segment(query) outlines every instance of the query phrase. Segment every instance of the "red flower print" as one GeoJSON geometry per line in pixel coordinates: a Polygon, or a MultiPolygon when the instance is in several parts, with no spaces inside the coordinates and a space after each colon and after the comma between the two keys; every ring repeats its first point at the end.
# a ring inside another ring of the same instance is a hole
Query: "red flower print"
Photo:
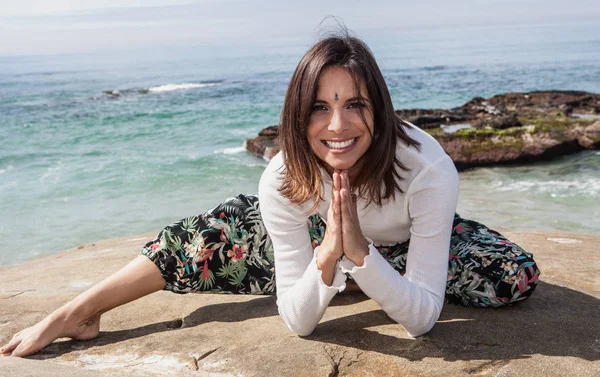
{"type": "Polygon", "coordinates": [[[209,274],[208,261],[206,260],[203,267],[203,273],[202,277],[204,281],[205,281],[209,280],[210,276],[209,274]]]}
{"type": "Polygon", "coordinates": [[[211,258],[214,252],[212,249],[204,249],[203,252],[202,260],[205,261],[211,258]]]}
{"type": "Polygon", "coordinates": [[[244,258],[247,250],[247,245],[244,245],[240,247],[238,244],[234,244],[231,250],[228,251],[228,255],[231,259],[233,262],[237,262],[239,260],[244,258]]]}
{"type": "Polygon", "coordinates": [[[160,243],[155,243],[151,245],[150,248],[153,252],[160,248],[160,243]]]}
{"type": "Polygon", "coordinates": [[[221,219],[225,217],[225,213],[223,212],[221,212],[219,216],[221,219]]]}
{"type": "Polygon", "coordinates": [[[460,233],[464,232],[464,228],[460,225],[458,225],[454,227],[454,230],[459,233],[460,233]]]}

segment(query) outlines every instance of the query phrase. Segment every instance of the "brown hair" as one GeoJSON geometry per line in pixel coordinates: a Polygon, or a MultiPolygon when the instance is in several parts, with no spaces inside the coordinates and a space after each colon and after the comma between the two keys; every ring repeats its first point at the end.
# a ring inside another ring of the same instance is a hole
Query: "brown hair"
{"type": "Polygon", "coordinates": [[[315,203],[310,212],[314,211],[322,197],[322,182],[319,167],[320,161],[312,151],[307,138],[307,129],[316,96],[318,81],[321,73],[326,67],[337,66],[347,69],[353,78],[356,93],[360,93],[361,81],[366,84],[374,118],[374,127],[371,145],[362,157],[357,161],[359,174],[351,183],[359,196],[367,199],[367,204],[374,203],[381,206],[383,200],[394,197],[396,191],[402,192],[396,179],[403,179],[397,169],[408,170],[397,158],[395,153],[398,138],[407,145],[419,149],[420,143],[407,135],[403,127],[411,127],[396,115],[387,86],[372,53],[365,43],[358,38],[346,35],[329,37],[318,42],[303,56],[291,78],[281,115],[279,135],[285,166],[285,171],[282,185],[279,189],[284,197],[298,205],[314,199],[315,203]],[[363,168],[367,162],[369,168],[363,168]]]}

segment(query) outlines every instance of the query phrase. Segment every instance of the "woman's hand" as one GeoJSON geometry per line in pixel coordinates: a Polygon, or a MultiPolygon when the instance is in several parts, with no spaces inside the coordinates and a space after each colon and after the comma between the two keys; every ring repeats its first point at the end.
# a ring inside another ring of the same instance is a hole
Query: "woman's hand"
{"type": "MultiPolygon", "coordinates": [[[[357,209],[356,197],[351,194],[348,172],[345,170],[339,174],[339,191],[341,199],[342,244],[344,255],[358,266],[362,266],[364,262],[364,257],[368,255],[369,251],[369,243],[365,238],[360,227],[357,209]]],[[[334,180],[334,186],[338,183],[334,180]]]]}
{"type": "Polygon", "coordinates": [[[333,285],[333,279],[337,260],[343,255],[342,234],[342,221],[340,187],[341,183],[336,186],[335,181],[340,182],[341,177],[339,172],[334,172],[333,176],[332,195],[331,203],[328,211],[326,231],[324,237],[317,254],[317,266],[322,272],[323,282],[329,286],[333,285]]]}

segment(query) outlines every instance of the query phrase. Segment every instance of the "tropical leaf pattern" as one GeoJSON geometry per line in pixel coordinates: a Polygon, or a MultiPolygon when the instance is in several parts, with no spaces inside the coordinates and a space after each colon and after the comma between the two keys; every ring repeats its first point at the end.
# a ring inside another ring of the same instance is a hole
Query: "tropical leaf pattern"
{"type": "MultiPolygon", "coordinates": [[[[140,253],[149,257],[159,268],[166,283],[165,289],[178,293],[214,291],[232,293],[275,294],[275,271],[273,247],[261,220],[258,199],[255,195],[239,195],[224,202],[215,208],[199,216],[192,216],[170,225],[160,232],[157,238],[145,245],[140,253]]],[[[454,220],[449,252],[449,265],[446,290],[446,300],[460,305],[478,307],[496,307],[516,303],[530,296],[537,284],[540,272],[531,254],[498,233],[475,221],[463,219],[457,214],[454,220]]],[[[409,241],[389,246],[376,246],[381,255],[401,274],[405,273],[409,241]]],[[[314,248],[321,243],[325,234],[326,223],[317,215],[307,218],[307,228],[314,248]]]]}
{"type": "Polygon", "coordinates": [[[192,216],[170,225],[161,231],[156,239],[146,244],[140,253],[149,257],[159,268],[166,283],[165,289],[178,293],[199,292],[209,291],[234,293],[271,294],[275,292],[274,262],[272,245],[261,220],[257,197],[253,195],[241,195],[228,199],[215,208],[198,216],[192,216]]]}
{"type": "MultiPolygon", "coordinates": [[[[464,219],[456,214],[454,220],[450,243],[449,262],[446,289],[446,301],[469,307],[498,307],[516,303],[525,299],[530,296],[536,287],[540,273],[532,255],[497,232],[476,221],[464,219]]],[[[407,256],[410,240],[391,246],[376,246],[384,258],[401,274],[405,274],[407,256]]]]}

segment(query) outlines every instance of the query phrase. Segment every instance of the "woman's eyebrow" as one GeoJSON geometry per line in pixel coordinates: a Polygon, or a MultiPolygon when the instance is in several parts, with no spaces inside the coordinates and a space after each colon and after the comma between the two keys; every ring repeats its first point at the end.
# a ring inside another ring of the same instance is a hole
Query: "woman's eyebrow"
{"type": "Polygon", "coordinates": [[[367,102],[368,104],[369,100],[368,99],[362,96],[356,96],[351,98],[349,98],[346,102],[356,101],[367,102]]]}
{"type": "MultiPolygon", "coordinates": [[[[369,103],[369,100],[366,98],[362,96],[354,96],[356,97],[352,97],[346,100],[346,102],[359,101],[369,103]]],[[[328,102],[324,100],[320,99],[316,99],[314,102],[314,104],[318,104],[319,103],[324,104],[328,104],[328,102]]]]}

